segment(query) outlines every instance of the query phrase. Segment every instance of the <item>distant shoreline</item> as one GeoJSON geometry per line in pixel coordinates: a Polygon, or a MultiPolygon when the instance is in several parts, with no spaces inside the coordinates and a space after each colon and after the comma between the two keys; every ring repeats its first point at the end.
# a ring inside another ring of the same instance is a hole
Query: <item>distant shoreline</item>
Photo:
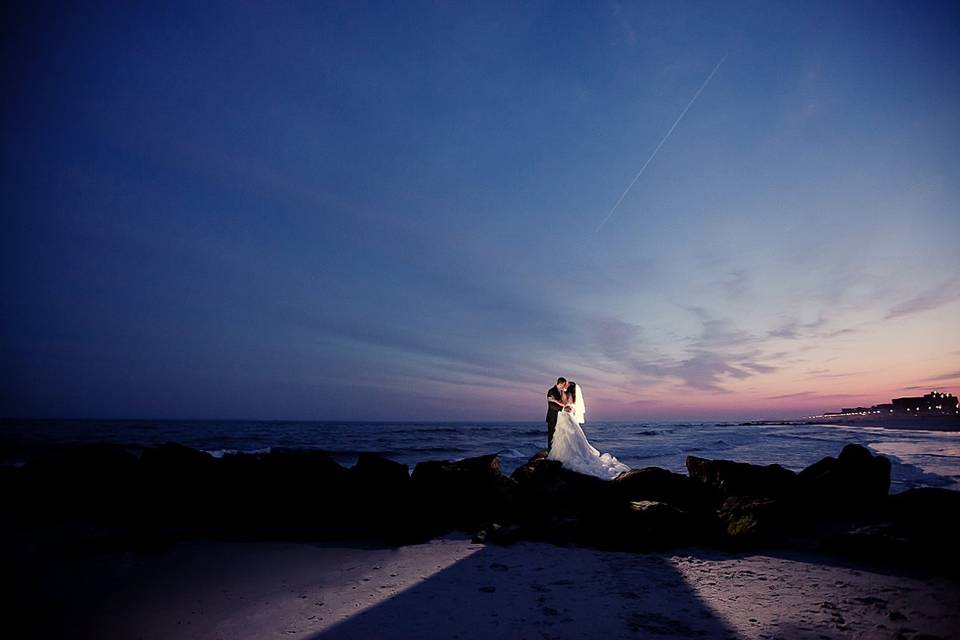
{"type": "Polygon", "coordinates": [[[752,421],[748,423],[740,423],[745,425],[762,424],[807,425],[829,425],[869,427],[902,430],[916,430],[950,432],[960,432],[960,416],[932,416],[920,418],[904,417],[892,417],[862,416],[852,415],[850,416],[831,417],[822,419],[808,419],[789,421],[752,421]]]}

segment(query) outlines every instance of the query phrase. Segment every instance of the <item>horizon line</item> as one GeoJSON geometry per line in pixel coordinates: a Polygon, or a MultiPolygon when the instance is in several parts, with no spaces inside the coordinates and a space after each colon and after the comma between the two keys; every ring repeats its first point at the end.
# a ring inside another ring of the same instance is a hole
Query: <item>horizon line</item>
{"type": "MultiPolygon", "coordinates": [[[[246,418],[186,418],[76,417],[9,416],[0,416],[0,422],[21,420],[38,421],[152,421],[175,422],[291,422],[314,423],[364,423],[387,424],[432,423],[453,423],[476,424],[504,422],[521,423],[541,423],[545,420],[492,419],[474,420],[437,418],[392,420],[355,418],[345,419],[328,418],[318,419],[246,418]]],[[[682,418],[660,419],[641,418],[603,419],[588,422],[600,423],[609,422],[720,422],[743,421],[755,422],[772,421],[788,421],[809,419],[807,415],[793,417],[768,417],[760,418],[742,417],[720,418],[682,418]]]]}

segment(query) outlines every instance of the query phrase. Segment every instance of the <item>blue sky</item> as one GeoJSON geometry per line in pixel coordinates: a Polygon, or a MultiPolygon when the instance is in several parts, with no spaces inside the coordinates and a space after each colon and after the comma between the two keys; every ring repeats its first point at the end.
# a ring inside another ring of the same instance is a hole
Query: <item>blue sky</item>
{"type": "Polygon", "coordinates": [[[583,383],[595,419],[670,419],[792,416],[936,388],[960,389],[960,258],[956,247],[960,225],[960,10],[956,3],[626,3],[512,4],[227,3],[196,8],[192,3],[90,8],[50,5],[11,10],[4,44],[2,306],[0,416],[303,419],[541,419],[544,390],[558,374],[583,383]],[[722,66],[602,230],[596,228],[721,57],[722,66]]]}

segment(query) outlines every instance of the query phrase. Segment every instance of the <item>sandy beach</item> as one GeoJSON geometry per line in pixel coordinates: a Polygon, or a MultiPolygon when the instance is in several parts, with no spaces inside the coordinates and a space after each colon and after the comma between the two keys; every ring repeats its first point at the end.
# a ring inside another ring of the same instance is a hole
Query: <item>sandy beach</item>
{"type": "Polygon", "coordinates": [[[42,612],[33,612],[24,637],[76,637],[161,639],[370,638],[811,638],[960,638],[960,584],[945,578],[901,575],[809,554],[785,552],[736,554],[693,548],[664,553],[636,554],[524,541],[508,547],[474,544],[463,534],[451,534],[423,544],[394,547],[331,544],[184,542],[151,554],[117,552],[58,560],[40,585],[42,612]]]}

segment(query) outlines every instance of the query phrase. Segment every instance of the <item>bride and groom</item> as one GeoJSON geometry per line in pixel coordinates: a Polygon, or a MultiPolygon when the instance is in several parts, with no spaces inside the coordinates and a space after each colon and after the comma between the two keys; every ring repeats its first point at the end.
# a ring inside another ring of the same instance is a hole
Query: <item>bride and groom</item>
{"type": "Polygon", "coordinates": [[[612,479],[629,468],[609,453],[602,454],[589,443],[581,427],[585,420],[585,403],[583,389],[576,383],[560,377],[555,385],[548,389],[547,396],[548,409],[546,419],[548,434],[548,459],[560,461],[565,467],[578,472],[607,479],[612,479]]]}

